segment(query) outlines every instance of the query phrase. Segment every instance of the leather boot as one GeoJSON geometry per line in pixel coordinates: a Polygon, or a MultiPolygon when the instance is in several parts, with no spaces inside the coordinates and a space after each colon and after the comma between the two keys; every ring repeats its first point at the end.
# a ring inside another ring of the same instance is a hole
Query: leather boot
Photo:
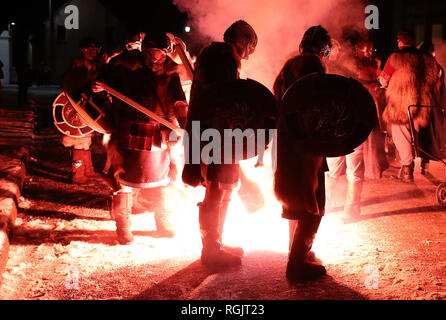
{"type": "Polygon", "coordinates": [[[344,208],[344,212],[347,216],[352,217],[361,215],[360,214],[360,203],[363,186],[363,181],[359,181],[351,182],[349,181],[347,185],[347,189],[346,202],[344,208]]]}
{"type": "Polygon", "coordinates": [[[134,239],[131,230],[130,209],[131,211],[132,194],[125,192],[120,192],[112,196],[112,215],[116,222],[116,228],[117,238],[118,242],[122,245],[126,245],[131,243],[134,239]]]}
{"type": "Polygon", "coordinates": [[[220,245],[223,250],[239,257],[243,257],[244,253],[244,252],[243,248],[239,247],[234,247],[223,244],[222,239],[224,228],[224,226],[230,201],[230,197],[232,192],[232,190],[225,190],[225,195],[224,193],[222,204],[220,208],[219,217],[219,227],[218,231],[219,235],[219,241],[220,245]]]}
{"type": "Polygon", "coordinates": [[[293,236],[293,240],[290,251],[286,271],[286,278],[291,282],[303,282],[316,279],[326,274],[326,270],[324,266],[308,261],[306,258],[311,249],[314,239],[320,224],[321,218],[320,216],[310,215],[298,221],[298,224],[293,236]]]}
{"type": "MultiPolygon", "coordinates": [[[[289,220],[289,251],[291,251],[292,246],[295,233],[297,229],[298,224],[298,220],[289,220]]],[[[322,265],[322,261],[318,258],[317,258],[315,254],[311,249],[307,254],[305,258],[305,261],[309,261],[308,262],[317,264],[322,265]]]]}
{"type": "Polygon", "coordinates": [[[405,165],[401,166],[400,172],[399,175],[401,181],[409,183],[414,183],[414,162],[413,162],[409,165],[405,165]]]}
{"type": "Polygon", "coordinates": [[[84,150],[84,156],[83,154],[85,166],[85,174],[90,181],[92,183],[96,183],[100,181],[101,182],[106,183],[106,178],[103,177],[105,176],[95,171],[92,159],[91,149],[87,150],[84,150]]]}
{"type": "Polygon", "coordinates": [[[72,152],[72,172],[73,174],[72,179],[72,183],[81,184],[85,184],[88,180],[88,178],[85,171],[85,151],[87,150],[78,149],[74,149],[73,147],[72,152]]]}
{"type": "Polygon", "coordinates": [[[201,254],[201,260],[203,265],[213,270],[218,271],[241,264],[241,257],[232,254],[222,248],[220,240],[221,239],[221,235],[219,231],[219,207],[216,208],[215,205],[203,202],[199,209],[199,217],[200,231],[201,233],[203,246],[201,254]]]}
{"type": "Polygon", "coordinates": [[[91,151],[90,149],[88,150],[84,150],[84,155],[85,171],[85,175],[88,177],[95,177],[99,176],[95,173],[93,164],[92,160],[91,151]]]}

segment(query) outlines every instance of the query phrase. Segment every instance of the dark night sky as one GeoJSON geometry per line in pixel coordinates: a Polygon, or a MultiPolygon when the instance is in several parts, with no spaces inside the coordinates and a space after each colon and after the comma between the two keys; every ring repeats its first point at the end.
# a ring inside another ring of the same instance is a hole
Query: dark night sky
{"type": "MultiPolygon", "coordinates": [[[[185,23],[187,18],[186,14],[179,12],[170,0],[155,1],[133,0],[100,0],[102,4],[108,8],[130,29],[137,28],[147,29],[159,31],[163,30],[175,32],[181,30],[185,23]]],[[[31,31],[49,16],[49,0],[36,0],[34,1],[9,1],[8,6],[0,11],[0,28],[7,29],[9,23],[14,22],[31,31]]],[[[53,0],[54,7],[58,7],[69,1],[63,0],[53,0]]]]}
{"type": "MultiPolygon", "coordinates": [[[[148,1],[144,0],[98,0],[118,18],[129,31],[140,30],[150,30],[153,32],[167,31],[176,34],[180,34],[184,28],[187,19],[187,15],[181,12],[173,5],[171,0],[148,1]]],[[[14,22],[15,24],[12,30],[13,64],[17,61],[21,61],[27,59],[22,53],[26,52],[27,40],[30,35],[34,35],[37,39],[42,36],[40,35],[42,22],[49,18],[50,4],[52,1],[53,12],[61,6],[70,2],[66,0],[51,0],[19,1],[15,1],[9,1],[8,6],[0,10],[0,31],[7,29],[10,23],[14,22]]]]}
{"type": "Polygon", "coordinates": [[[182,30],[187,19],[187,15],[181,12],[174,6],[170,0],[156,1],[126,0],[123,7],[123,0],[100,0],[107,7],[129,28],[136,28],[145,30],[166,31],[177,33],[182,30]]]}
{"type": "MultiPolygon", "coordinates": [[[[183,34],[184,27],[188,18],[186,14],[181,12],[172,4],[172,0],[98,0],[120,19],[127,29],[132,30],[136,29],[143,30],[150,30],[154,32],[164,31],[168,31],[181,36],[188,36],[183,34]]],[[[7,29],[9,23],[16,22],[14,37],[16,43],[18,38],[27,38],[27,36],[39,32],[42,22],[49,18],[49,3],[52,1],[54,9],[70,2],[66,0],[3,0],[8,2],[7,6],[3,5],[3,7],[0,11],[0,29],[7,29]]],[[[376,31],[371,32],[371,38],[374,42],[382,59],[385,59],[395,48],[395,43],[394,34],[392,34],[393,22],[396,10],[395,5],[397,1],[385,0],[357,0],[378,5],[380,9],[380,29],[376,31]]],[[[418,3],[420,1],[424,6],[426,12],[430,12],[433,3],[442,3],[446,0],[402,0],[408,3],[418,3]]],[[[426,22],[430,17],[425,17],[426,22]]]]}

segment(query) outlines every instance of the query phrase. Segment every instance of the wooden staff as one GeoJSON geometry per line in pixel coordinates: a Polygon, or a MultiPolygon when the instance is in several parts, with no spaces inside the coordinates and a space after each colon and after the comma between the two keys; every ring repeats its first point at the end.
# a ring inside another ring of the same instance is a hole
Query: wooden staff
{"type": "Polygon", "coordinates": [[[178,41],[175,45],[175,50],[179,56],[182,62],[185,67],[187,73],[191,80],[194,76],[194,71],[193,67],[186,54],[182,46],[178,41]]]}
{"type": "Polygon", "coordinates": [[[108,92],[112,95],[133,107],[134,108],[148,116],[153,119],[159,122],[169,128],[175,131],[181,131],[181,128],[161,117],[156,114],[140,104],[130,98],[119,92],[102,82],[97,82],[98,84],[104,88],[104,90],[108,92]]]}

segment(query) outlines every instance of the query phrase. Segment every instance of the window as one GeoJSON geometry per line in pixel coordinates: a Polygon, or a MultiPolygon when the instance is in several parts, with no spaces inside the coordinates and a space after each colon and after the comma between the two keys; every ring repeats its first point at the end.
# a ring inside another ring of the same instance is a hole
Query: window
{"type": "Polygon", "coordinates": [[[434,43],[438,43],[443,41],[443,24],[433,24],[432,27],[432,42],[434,43]]]}

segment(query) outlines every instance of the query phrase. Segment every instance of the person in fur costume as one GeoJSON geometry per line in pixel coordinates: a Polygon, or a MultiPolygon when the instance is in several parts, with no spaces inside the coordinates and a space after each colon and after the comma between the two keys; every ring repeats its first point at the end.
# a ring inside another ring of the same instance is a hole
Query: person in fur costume
{"type": "MultiPolygon", "coordinates": [[[[294,139],[287,130],[284,120],[279,114],[277,142],[277,166],[274,178],[274,190],[277,198],[282,204],[282,217],[289,220],[290,246],[288,261],[286,271],[286,278],[293,283],[315,279],[326,274],[326,270],[311,250],[312,244],[324,214],[325,202],[325,173],[328,169],[325,157],[316,156],[299,147],[294,143],[294,139]]],[[[299,78],[312,73],[325,74],[325,68],[324,60],[329,56],[332,45],[330,35],[322,26],[313,26],[306,31],[300,44],[300,54],[287,61],[274,82],[274,93],[277,99],[281,100],[287,89],[299,78]]]]}
{"type": "MultiPolygon", "coordinates": [[[[243,249],[226,246],[222,242],[223,229],[229,204],[233,190],[237,185],[240,177],[240,164],[207,164],[203,163],[199,164],[185,163],[182,176],[184,183],[194,187],[204,184],[206,188],[205,197],[199,208],[199,222],[203,245],[201,255],[201,260],[204,266],[217,271],[241,264],[241,258],[244,254],[243,249]]],[[[253,53],[257,44],[257,35],[251,26],[242,19],[232,24],[224,33],[224,42],[213,42],[207,47],[202,50],[197,60],[191,92],[191,100],[186,129],[190,138],[195,136],[192,130],[192,122],[199,117],[200,109],[193,101],[197,96],[210,86],[239,78],[239,70],[242,59],[248,59],[249,55],[253,53]]],[[[191,150],[185,149],[186,159],[191,159],[191,150]]]]}
{"type": "MultiPolygon", "coordinates": [[[[118,99],[113,99],[112,108],[106,112],[113,120],[114,128],[109,146],[112,157],[112,165],[119,188],[113,193],[111,214],[116,222],[117,241],[121,244],[130,244],[134,239],[131,230],[130,212],[132,207],[133,193],[139,192],[139,196],[145,199],[151,205],[150,209],[154,211],[157,235],[164,237],[172,237],[176,234],[170,219],[172,214],[166,206],[168,200],[167,187],[170,183],[171,154],[169,149],[171,142],[169,138],[171,130],[137,110],[118,99]]],[[[178,74],[178,65],[167,56],[168,44],[168,37],[164,33],[144,38],[142,45],[142,52],[135,50],[128,51],[111,60],[105,79],[105,83],[167,120],[184,128],[188,107],[178,74]]]]}
{"type": "MultiPolygon", "coordinates": [[[[411,141],[408,112],[408,106],[414,105],[438,106],[441,102],[441,68],[433,57],[415,48],[411,35],[404,31],[399,33],[397,42],[399,50],[389,57],[379,78],[381,85],[386,88],[386,92],[387,104],[383,114],[383,119],[389,128],[400,159],[401,168],[397,177],[399,181],[414,183],[414,154],[411,141]]],[[[426,127],[429,124],[431,115],[431,108],[412,108],[411,113],[414,124],[414,128],[417,135],[420,128],[426,127]]]]}

